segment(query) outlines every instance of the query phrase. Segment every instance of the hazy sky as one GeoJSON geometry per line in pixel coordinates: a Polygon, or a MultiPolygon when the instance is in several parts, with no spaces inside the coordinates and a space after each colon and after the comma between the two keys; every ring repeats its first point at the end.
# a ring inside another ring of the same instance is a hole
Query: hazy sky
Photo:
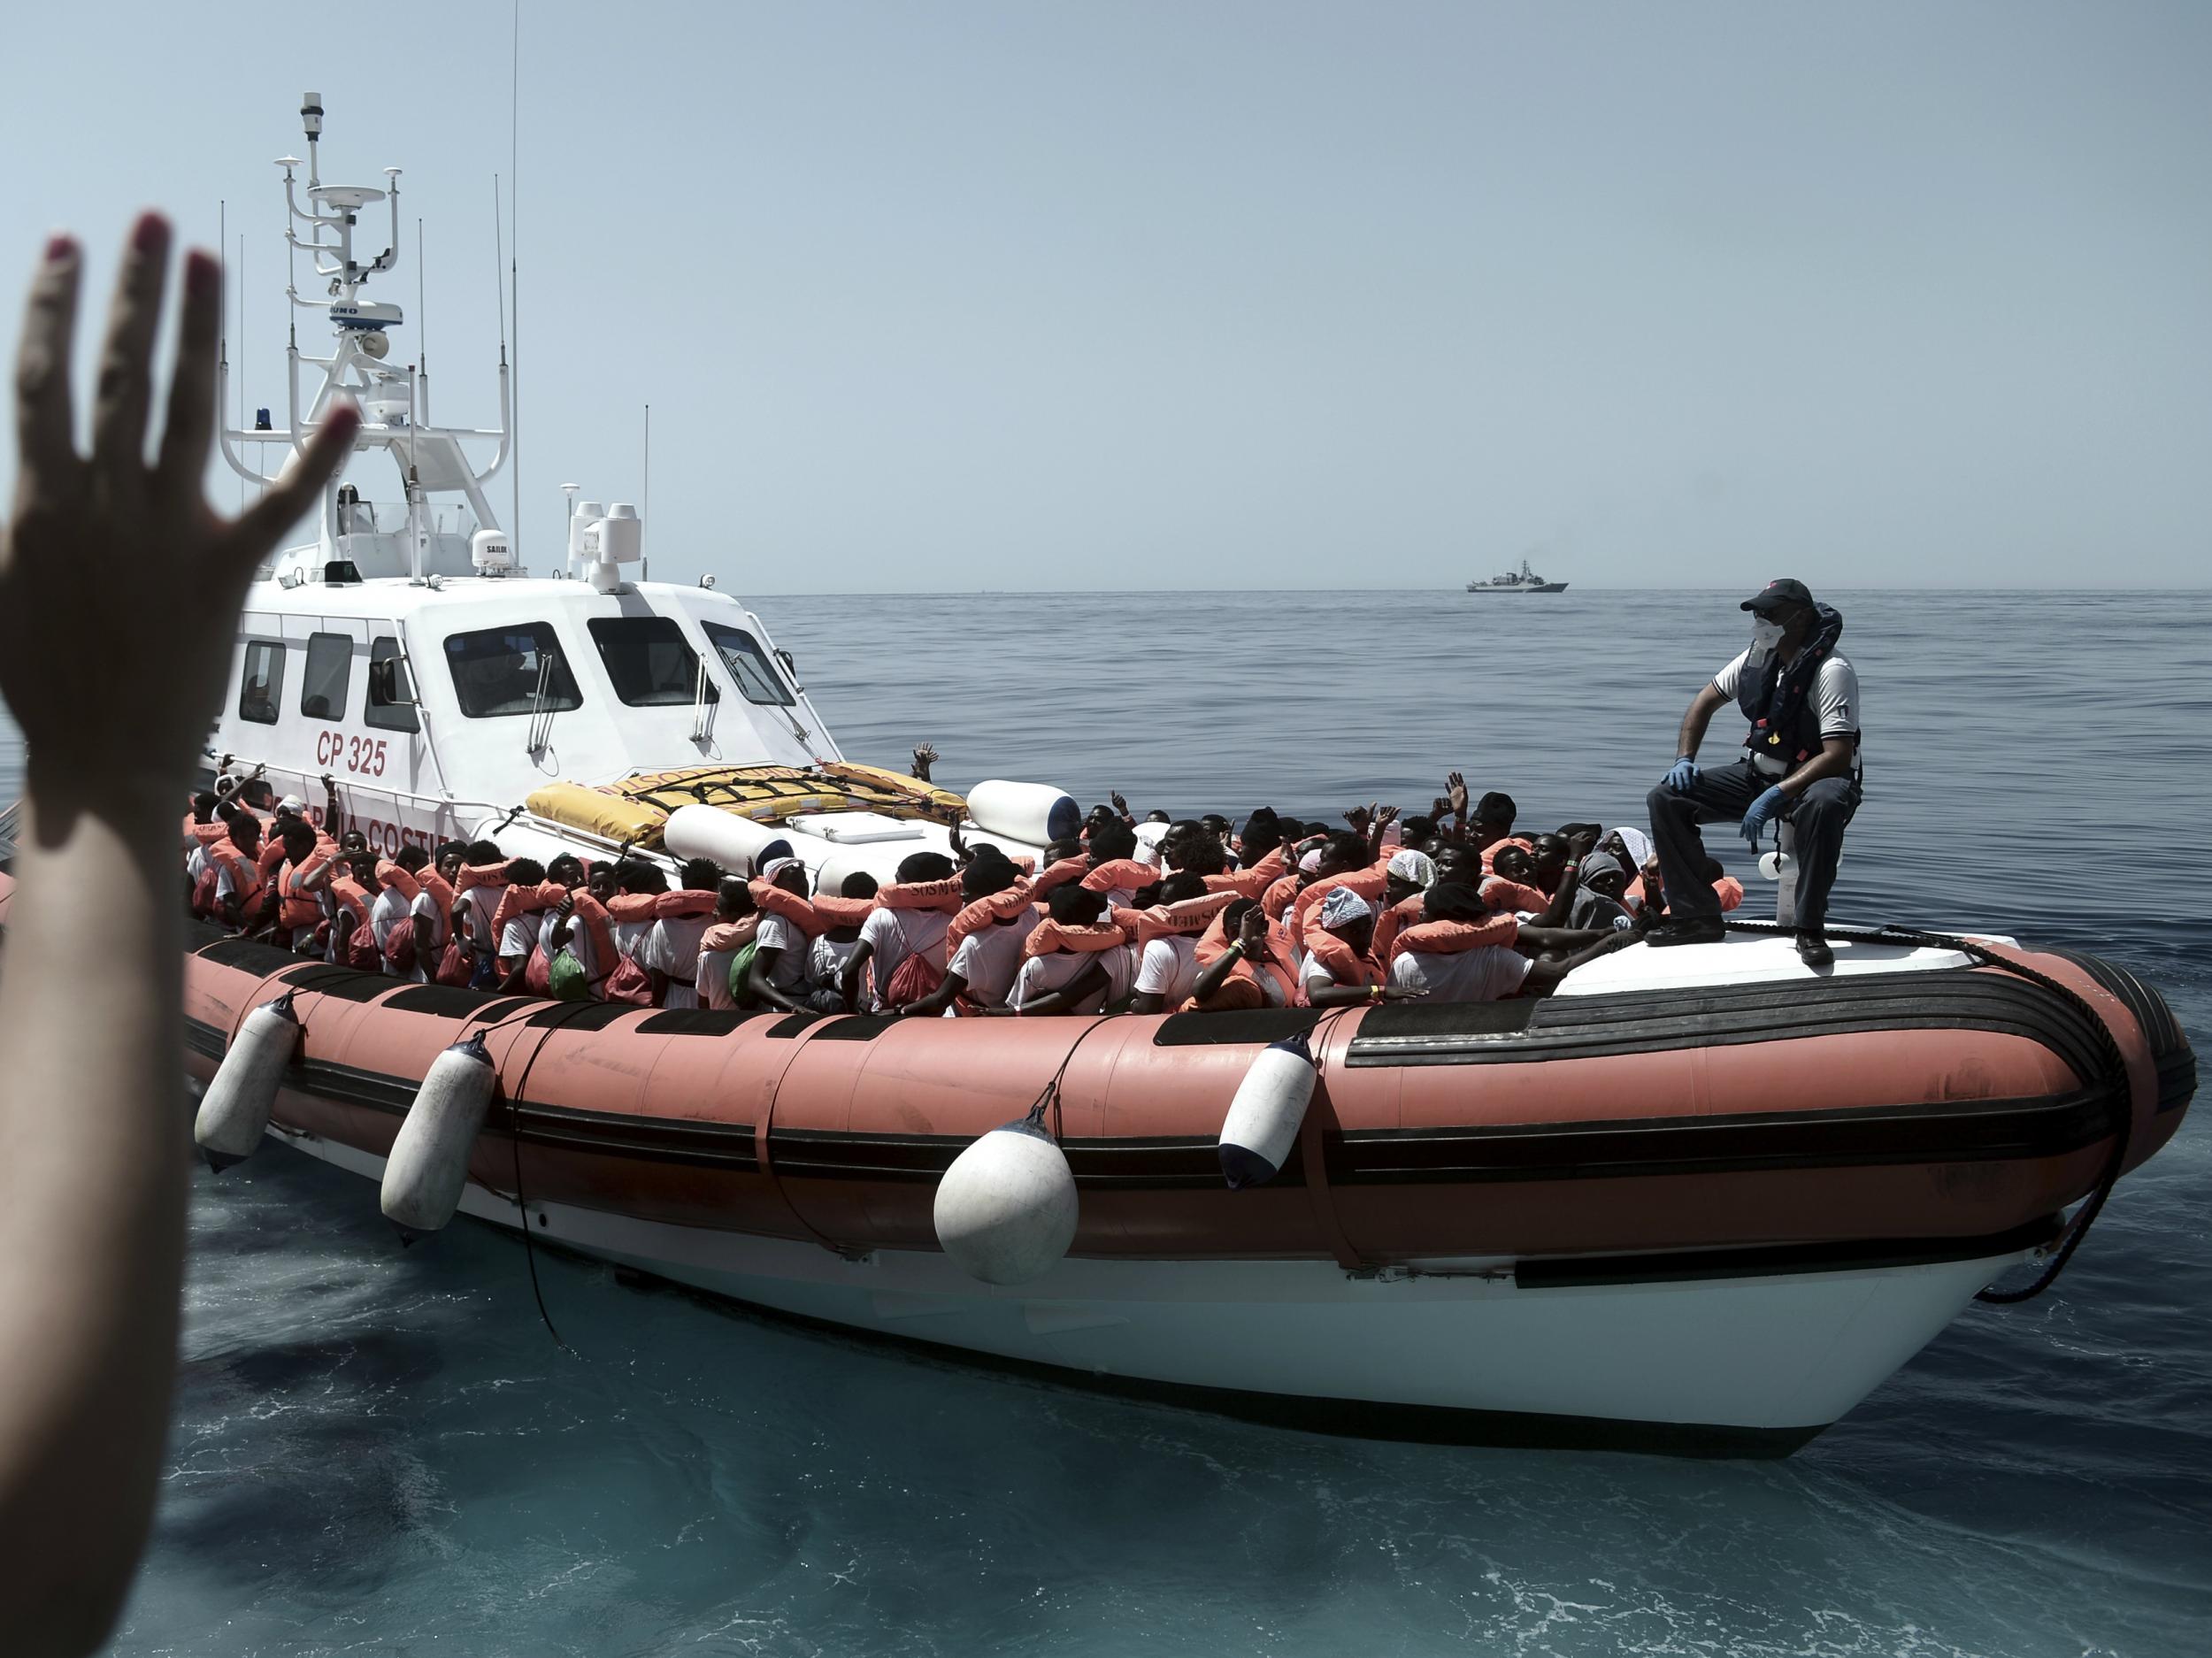
{"type": "MultiPolygon", "coordinates": [[[[530,4],[522,21],[519,197],[522,554],[543,567],[569,479],[609,499],[639,493],[641,408],[654,405],[650,545],[657,577],[712,571],[741,590],[1445,586],[1518,560],[1585,584],[1743,586],[1786,571],[1826,586],[2203,582],[2212,541],[2212,5],[1069,4],[530,4]]],[[[326,179],[371,183],[403,165],[407,262],[372,294],[407,306],[404,355],[427,342],[439,417],[488,424],[495,411],[492,173],[510,172],[507,4],[196,8],[88,2],[12,12],[0,271],[11,318],[42,232],[69,224],[91,239],[102,283],[131,210],[155,202],[211,243],[220,196],[246,239],[248,403],[283,407],[277,154],[299,151],[298,93],[325,95],[326,179]],[[428,318],[415,316],[415,216],[428,235],[428,318]]]]}

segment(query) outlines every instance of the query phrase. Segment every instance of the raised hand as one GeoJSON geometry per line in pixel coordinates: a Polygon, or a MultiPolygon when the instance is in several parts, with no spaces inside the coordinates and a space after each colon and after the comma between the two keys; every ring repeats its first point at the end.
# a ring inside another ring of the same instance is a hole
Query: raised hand
{"type": "Polygon", "coordinates": [[[1447,775],[1448,794],[1447,802],[1451,812],[1456,817],[1464,819],[1469,809],[1469,794],[1463,774],[1455,770],[1447,775]]]}
{"type": "Polygon", "coordinates": [[[1400,817],[1400,809],[1394,804],[1379,806],[1375,810],[1373,826],[1378,829],[1386,828],[1400,817]]]}
{"type": "Polygon", "coordinates": [[[1116,812],[1125,820],[1131,816],[1129,806],[1124,795],[1118,791],[1110,791],[1110,802],[1116,812]]]}
{"type": "Polygon", "coordinates": [[[231,659],[237,615],[253,569],[311,506],[349,449],[360,417],[349,403],[334,406],[275,486],[234,520],[217,515],[204,497],[203,478],[212,441],[221,278],[215,257],[196,249],[185,258],[178,349],[157,454],[145,461],[155,355],[172,234],[166,219],[150,212],[137,220],[123,260],[102,354],[88,457],[76,449],[70,368],[83,258],[73,238],[52,237],[32,283],[16,377],[19,470],[14,505],[0,556],[0,688],[29,742],[31,781],[42,809],[42,828],[65,828],[68,816],[169,802],[190,774],[231,659]],[[127,782],[147,799],[118,798],[127,782]]]}
{"type": "Polygon", "coordinates": [[[926,741],[911,749],[911,775],[922,781],[931,781],[931,769],[940,757],[933,744],[926,741]]]}
{"type": "Polygon", "coordinates": [[[1372,821],[1373,807],[1355,807],[1344,810],[1343,817],[1355,832],[1363,834],[1367,833],[1372,821]]]}

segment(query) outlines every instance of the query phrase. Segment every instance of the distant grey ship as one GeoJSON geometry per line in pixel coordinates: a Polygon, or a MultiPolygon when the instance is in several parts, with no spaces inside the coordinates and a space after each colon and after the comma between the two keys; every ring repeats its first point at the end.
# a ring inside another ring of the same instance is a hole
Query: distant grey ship
{"type": "Polygon", "coordinates": [[[1495,594],[1514,593],[1556,593],[1564,591],[1569,584],[1564,581],[1548,581],[1532,571],[1525,558],[1517,572],[1509,572],[1490,580],[1468,583],[1466,590],[1471,593],[1495,594]]]}

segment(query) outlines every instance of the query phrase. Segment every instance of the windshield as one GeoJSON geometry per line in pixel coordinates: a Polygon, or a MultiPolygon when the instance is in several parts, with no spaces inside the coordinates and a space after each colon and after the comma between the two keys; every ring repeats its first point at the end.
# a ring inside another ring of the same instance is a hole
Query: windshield
{"type": "MultiPolygon", "coordinates": [[[[673,619],[660,616],[594,618],[587,625],[618,699],[629,706],[692,705],[698,696],[699,661],[673,619]]],[[[711,681],[707,684],[707,700],[719,700],[711,681]]]]}
{"type": "Polygon", "coordinates": [[[770,657],[749,631],[708,620],[702,626],[742,695],[753,704],[785,707],[792,707],[796,700],[770,657]]]}
{"type": "Polygon", "coordinates": [[[530,714],[539,705],[535,697],[542,677],[547,694],[542,707],[561,711],[580,706],[580,693],[550,626],[540,621],[450,635],[442,641],[457,695],[465,717],[481,718],[530,714]]]}

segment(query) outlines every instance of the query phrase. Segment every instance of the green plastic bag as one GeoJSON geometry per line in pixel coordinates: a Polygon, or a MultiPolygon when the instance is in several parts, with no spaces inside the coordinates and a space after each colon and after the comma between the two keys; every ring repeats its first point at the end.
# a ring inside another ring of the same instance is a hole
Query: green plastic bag
{"type": "Polygon", "coordinates": [[[727,987],[733,1002],[740,1009],[751,1008],[757,1005],[749,984],[750,971],[757,952],[757,942],[748,941],[733,956],[727,979],[727,987]]]}
{"type": "Polygon", "coordinates": [[[589,1000],[589,982],[582,963],[569,947],[565,945],[557,953],[549,966],[549,993],[553,999],[572,1002],[589,1000]]]}

